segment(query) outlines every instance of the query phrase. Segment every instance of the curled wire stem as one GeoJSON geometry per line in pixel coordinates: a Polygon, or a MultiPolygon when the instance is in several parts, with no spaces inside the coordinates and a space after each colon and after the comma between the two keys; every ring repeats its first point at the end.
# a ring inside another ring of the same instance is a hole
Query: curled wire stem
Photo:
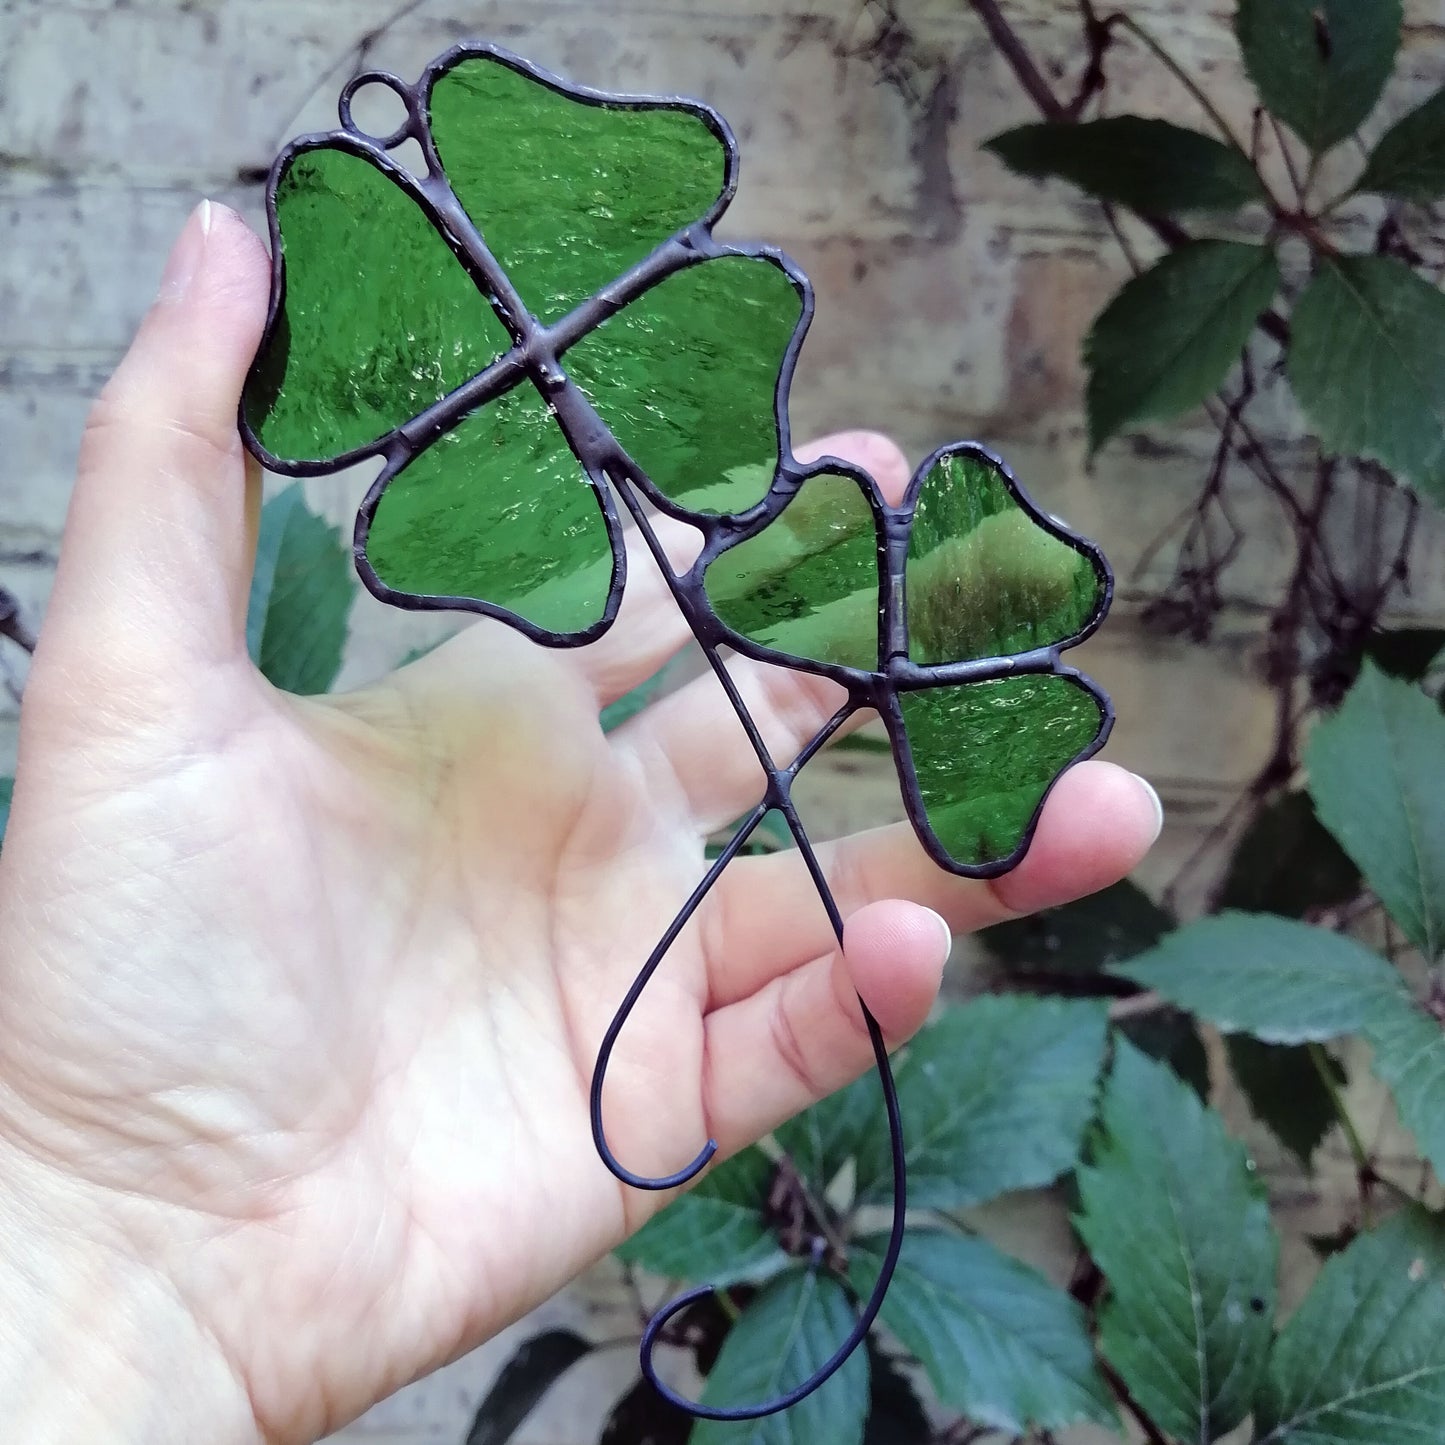
{"type": "MultiPolygon", "coordinates": [[[[671,1175],[656,1177],[638,1175],[621,1164],[607,1142],[602,1107],[606,1073],[619,1036],[648,982],[723,870],[737,855],[769,810],[782,813],[842,948],[843,918],[791,797],[791,784],[805,764],[826,744],[861,704],[851,695],[789,765],[780,767],[774,760],[715,645],[702,640],[694,606],[671,567],[643,506],[627,483],[614,477],[613,483],[633,517],[680,610],[688,621],[743,727],[768,780],[764,799],[745,817],[642,967],[604,1035],[594,1070],[590,1096],[592,1130],[597,1152],[614,1176],[631,1187],[654,1191],[674,1189],[691,1182],[709,1165],[718,1149],[711,1138],[691,1163],[671,1175]]],[[[804,1380],[774,1399],[736,1406],[711,1406],[685,1398],[659,1378],[653,1357],[670,1321],[696,1301],[714,1294],[714,1286],[702,1285],[682,1294],[661,1308],[646,1325],[639,1350],[642,1374],[659,1394],[678,1409],[699,1418],[726,1421],[754,1420],[785,1410],[814,1392],[837,1372],[867,1336],[881,1308],[902,1248],[906,1218],[906,1158],[899,1103],[885,1039],[877,1021],[860,996],[858,1001],[873,1050],[888,1119],[893,1181],[893,1215],[889,1240],[877,1279],[851,1330],[830,1357],[804,1380]]]]}

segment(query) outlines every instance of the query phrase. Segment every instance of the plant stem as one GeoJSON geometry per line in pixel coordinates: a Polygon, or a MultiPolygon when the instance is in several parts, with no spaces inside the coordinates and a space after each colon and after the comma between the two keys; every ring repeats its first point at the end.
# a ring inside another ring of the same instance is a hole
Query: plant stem
{"type": "Polygon", "coordinates": [[[741,1317],[741,1311],[731,1298],[726,1288],[719,1287],[714,1290],[714,1294],[719,1306],[731,1325],[736,1325],[741,1317]]]}

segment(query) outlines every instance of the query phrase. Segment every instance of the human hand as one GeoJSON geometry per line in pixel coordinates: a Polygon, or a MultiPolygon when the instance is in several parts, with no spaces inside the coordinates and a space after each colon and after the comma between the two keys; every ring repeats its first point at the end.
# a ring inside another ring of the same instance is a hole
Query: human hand
{"type": "MultiPolygon", "coordinates": [[[[605,639],[582,651],[547,651],[486,620],[375,688],[307,701],[276,693],[248,661],[244,626],[260,487],[235,434],[236,401],[264,321],[269,270],[262,246],[233,213],[210,206],[187,224],[154,307],[88,425],[59,572],[23,708],[20,767],[0,880],[0,1411],[25,1440],[81,1438],[80,1422],[105,1421],[104,1439],[304,1442],[336,1428],[391,1390],[478,1343],[546,1297],[668,1201],[621,1186],[595,1157],[586,1101],[595,1048],[628,983],[703,871],[702,838],[756,802],[763,777],[714,679],[701,679],[604,737],[598,709],[652,673],[687,637],[659,576],[636,556],[620,618],[605,639]],[[49,1338],[75,1362],[61,1396],[37,1386],[49,1338]]],[[[901,824],[820,849],[848,927],[841,954],[796,853],[736,860],[666,961],[623,1033],[605,1096],[609,1137],[621,1160],[645,1174],[675,1170],[711,1135],[726,1156],[871,1065],[856,989],[896,1044],[925,1020],[948,950],[935,911],[960,932],[1104,887],[1134,867],[1158,831],[1157,799],[1130,773],[1095,761],[1071,770],[1052,795],[1025,863],[993,884],[945,876],[901,824]]],[[[794,754],[841,700],[832,682],[742,661],[736,678],[775,756],[794,754]]],[[[830,444],[869,467],[895,501],[906,480],[903,458],[883,439],[859,434],[830,444]]]]}

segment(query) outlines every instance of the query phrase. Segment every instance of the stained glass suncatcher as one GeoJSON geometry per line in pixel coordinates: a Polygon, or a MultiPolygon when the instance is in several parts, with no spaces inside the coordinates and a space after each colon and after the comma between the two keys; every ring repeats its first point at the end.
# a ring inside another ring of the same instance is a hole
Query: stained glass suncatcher
{"type": "MultiPolygon", "coordinates": [[[[461,609],[500,619],[546,647],[586,646],[612,625],[627,578],[621,516],[631,517],[738,714],[767,777],[766,788],[640,971],[600,1047],[592,1090],[593,1137],[608,1168],[634,1188],[670,1189],[695,1177],[714,1156],[711,1142],[688,1167],[662,1179],[634,1175],[608,1148],[600,1099],[608,1062],[632,1008],[676,936],[770,809],[783,816],[841,941],[842,921],[790,792],[796,775],[857,711],[876,710],[888,732],[909,819],[938,866],[965,877],[997,877],[1024,856],[1045,798],[1062,771],[1102,747],[1113,717],[1106,696],[1059,657],[1100,625],[1113,587],[1100,551],[1038,510],[998,457],[972,442],[943,447],[920,466],[901,505],[887,505],[869,475],[844,460],[797,461],[790,448],[787,392],[814,303],[806,276],[776,249],[718,243],[711,231],[736,189],[737,149],[726,123],[706,106],[682,100],[614,96],[570,86],[489,45],[459,45],[436,60],[413,86],[380,71],[355,77],[341,94],[341,130],[294,140],[277,159],[266,191],[274,262],[270,320],[241,405],[245,442],[273,472],[316,477],[376,456],[384,466],[358,513],[354,545],[362,581],[381,600],[408,609],[461,609]],[[847,699],[796,759],[772,759],[727,673],[722,649],[834,678],[847,699]],[[407,117],[392,136],[370,137],[352,122],[351,99],[366,84],[386,85],[405,103],[407,117]],[[684,574],[671,569],[649,521],[648,503],[701,529],[704,549],[684,574]],[[412,175],[391,154],[407,140],[419,142],[427,170],[412,175]]],[[[894,1170],[894,1227],[879,1280],[846,1341],[813,1375],[780,1398],[719,1409],[688,1402],[657,1379],[651,1356],[663,1324],[708,1288],[683,1294],[655,1316],[643,1339],[643,1372],[676,1405],[712,1419],[752,1419],[794,1403],[831,1376],[872,1327],[898,1255],[906,1200],[901,1124],[882,1033],[864,1007],[891,1124],[894,1170]]]]}

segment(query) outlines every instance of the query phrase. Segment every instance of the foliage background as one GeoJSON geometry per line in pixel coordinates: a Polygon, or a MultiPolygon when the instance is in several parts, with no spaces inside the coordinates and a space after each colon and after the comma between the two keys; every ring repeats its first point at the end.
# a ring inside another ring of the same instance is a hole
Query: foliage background
{"type": "MultiPolygon", "coordinates": [[[[167,244],[198,194],[213,194],[259,219],[259,178],[286,134],[330,123],[329,100],[360,54],[408,73],[460,34],[485,34],[584,82],[701,94],[734,120],[744,144],[743,188],[731,227],[780,242],[810,270],[821,302],[794,396],[799,434],[864,421],[892,430],[915,456],[946,436],[977,435],[1001,448],[1041,501],[1104,542],[1124,583],[1116,619],[1080,659],[1114,694],[1122,721],[1109,754],[1159,783],[1171,821],[1140,881],[1157,894],[1269,757],[1272,701],[1260,678],[1263,609],[1285,584],[1286,540],[1277,513],[1252,489],[1239,497],[1247,540],[1207,647],[1143,629],[1139,605],[1170,576],[1172,555],[1149,547],[1190,498],[1213,449],[1214,431],[1199,414],[1110,445],[1088,471],[1079,348],[1090,320],[1129,273],[1098,206],[1062,185],[1040,188],[1011,176],[979,144],[1036,116],[963,0],[909,0],[893,9],[856,0],[738,1],[706,7],[689,0],[605,0],[537,6],[525,0],[397,5],[379,0],[249,0],[244,4],[17,0],[0,13],[0,353],[0,579],[41,615],[83,413],[143,310],[167,244]]],[[[1290,1303],[1316,1263],[1304,1236],[1330,1232],[1355,1179],[1343,1140],[1326,1140],[1318,1184],[1227,1101],[1285,1223],[1283,1294],[1290,1303]]],[[[1142,0],[1126,6],[1193,69],[1242,132],[1249,105],[1225,11],[1142,0]]],[[[357,1439],[458,1439],[471,1402],[515,1339],[374,1414],[357,1439]]],[[[827,828],[897,812],[887,765],[852,752],[813,773],[800,799],[827,828]]],[[[1405,47],[1375,130],[1445,81],[1445,34],[1436,0],[1407,4],[1405,47]]],[[[517,1438],[529,1445],[583,1439],[630,1361],[589,1361],[517,1438]]],[[[1060,1209],[1036,1198],[999,1207],[984,1222],[994,1237],[1049,1266],[1068,1262],[1060,1209]]],[[[1171,79],[1134,48],[1111,58],[1113,107],[1199,123],[1171,79]]],[[[342,681],[363,679],[426,638],[425,627],[360,602],[342,681]]],[[[1004,7],[1039,56],[1071,54],[1077,14],[1069,0],[1016,0],[1004,7]]],[[[1445,612],[1445,555],[1438,521],[1427,518],[1414,587],[1399,620],[1438,624],[1445,612]]],[[[615,1272],[606,1266],[553,1314],[600,1329],[631,1318],[615,1272]]],[[[1283,402],[1261,424],[1303,460],[1302,424],[1283,402]]],[[[311,498],[340,520],[360,485],[317,484],[311,498]]],[[[0,773],[9,771],[14,712],[0,683],[0,773]]],[[[1375,219],[1365,205],[1345,215],[1363,244],[1375,219]]],[[[1354,1111],[1375,1130],[1380,1106],[1366,1098],[1354,1111]]],[[[976,988],[978,972],[960,966],[953,986],[976,988]]]]}

